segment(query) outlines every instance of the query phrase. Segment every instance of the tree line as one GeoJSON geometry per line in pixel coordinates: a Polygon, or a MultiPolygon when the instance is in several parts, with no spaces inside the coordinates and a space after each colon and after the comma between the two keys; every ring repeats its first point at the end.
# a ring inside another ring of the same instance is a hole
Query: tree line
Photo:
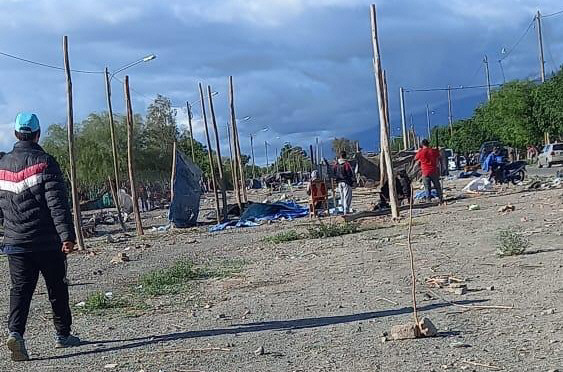
{"type": "Polygon", "coordinates": [[[499,141],[506,145],[519,149],[525,149],[528,145],[541,146],[544,141],[544,133],[548,133],[551,142],[563,141],[563,68],[541,85],[531,81],[513,81],[492,92],[490,101],[484,103],[477,108],[471,118],[455,121],[451,131],[449,127],[435,127],[432,131],[431,144],[452,148],[455,152],[466,153],[477,151],[482,143],[488,141],[499,141]]]}

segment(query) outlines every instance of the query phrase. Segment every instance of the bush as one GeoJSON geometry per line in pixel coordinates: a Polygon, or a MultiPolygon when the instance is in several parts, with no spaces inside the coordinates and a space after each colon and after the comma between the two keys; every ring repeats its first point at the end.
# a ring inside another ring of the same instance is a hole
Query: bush
{"type": "Polygon", "coordinates": [[[343,235],[356,233],[360,231],[358,224],[352,223],[336,224],[326,225],[322,223],[308,228],[308,234],[310,238],[314,239],[319,238],[323,238],[334,237],[343,235]]]}
{"type": "Polygon", "coordinates": [[[81,310],[85,312],[97,312],[101,310],[105,310],[115,308],[121,308],[125,306],[124,302],[113,297],[114,296],[109,296],[102,292],[97,292],[90,294],[84,303],[84,306],[81,307],[81,310]]]}
{"type": "Polygon", "coordinates": [[[293,241],[302,239],[303,237],[298,233],[294,230],[288,230],[265,238],[265,241],[276,244],[293,241]]]}
{"type": "Polygon", "coordinates": [[[243,261],[222,261],[219,265],[202,267],[196,267],[192,261],[188,260],[180,260],[171,267],[152,271],[143,275],[140,280],[140,288],[142,293],[154,296],[170,294],[176,294],[183,290],[191,281],[200,279],[219,278],[227,277],[242,270],[243,261]]]}
{"type": "Polygon", "coordinates": [[[528,248],[530,244],[528,240],[515,231],[510,229],[500,231],[498,236],[497,255],[501,257],[511,256],[518,255],[522,254],[528,248]]]}

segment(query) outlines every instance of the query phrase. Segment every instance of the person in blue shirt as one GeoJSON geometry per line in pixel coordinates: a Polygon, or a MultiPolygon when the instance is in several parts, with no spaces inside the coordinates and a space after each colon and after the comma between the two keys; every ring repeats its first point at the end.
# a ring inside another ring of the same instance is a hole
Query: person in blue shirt
{"type": "Polygon", "coordinates": [[[483,170],[490,173],[489,179],[494,179],[496,182],[501,183],[503,182],[504,174],[504,167],[506,162],[503,155],[501,150],[499,147],[495,147],[491,153],[486,157],[483,170]]]}

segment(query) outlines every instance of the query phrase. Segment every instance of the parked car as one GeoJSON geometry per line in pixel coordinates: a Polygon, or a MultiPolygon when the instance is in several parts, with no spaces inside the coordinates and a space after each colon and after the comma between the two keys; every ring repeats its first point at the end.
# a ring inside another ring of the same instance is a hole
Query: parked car
{"type": "Polygon", "coordinates": [[[549,144],[544,147],[542,151],[538,156],[538,167],[541,168],[544,166],[550,167],[554,164],[559,164],[563,163],[563,143],[555,143],[553,144],[549,144]]]}
{"type": "Polygon", "coordinates": [[[461,155],[454,155],[454,156],[448,159],[448,167],[450,171],[454,171],[456,170],[463,169],[463,167],[467,165],[467,162],[465,157],[461,155]],[[457,163],[459,160],[459,168],[457,163]]]}

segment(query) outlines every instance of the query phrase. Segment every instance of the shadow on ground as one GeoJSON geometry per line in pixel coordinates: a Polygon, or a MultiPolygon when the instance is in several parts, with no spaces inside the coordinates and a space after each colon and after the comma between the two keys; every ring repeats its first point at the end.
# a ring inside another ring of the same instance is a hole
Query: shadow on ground
{"type": "MultiPolygon", "coordinates": [[[[125,350],[166,342],[180,340],[204,337],[211,337],[232,334],[240,334],[267,331],[277,331],[307,329],[335,325],[412,313],[412,307],[402,307],[402,308],[346,315],[309,318],[251,323],[243,324],[236,324],[231,327],[206,330],[180,332],[163,335],[156,335],[138,338],[107,340],[85,341],[82,346],[92,345],[96,345],[96,349],[67,354],[41,358],[37,358],[32,360],[52,360],[69,358],[93,354],[125,350]],[[105,344],[112,344],[114,343],[124,343],[121,345],[105,347],[105,344]]],[[[453,306],[451,303],[439,303],[428,305],[418,308],[418,312],[428,311],[453,306]]],[[[465,300],[459,301],[456,304],[465,305],[484,302],[488,300],[465,300]]]]}

